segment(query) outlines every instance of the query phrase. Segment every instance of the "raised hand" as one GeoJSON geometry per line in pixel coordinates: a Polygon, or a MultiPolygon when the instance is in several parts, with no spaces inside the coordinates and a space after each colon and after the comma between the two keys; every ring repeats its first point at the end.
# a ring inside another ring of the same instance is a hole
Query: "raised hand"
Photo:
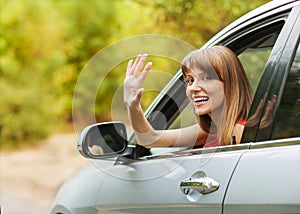
{"type": "Polygon", "coordinates": [[[262,119],[260,125],[259,129],[263,129],[268,127],[272,124],[273,118],[273,114],[275,106],[277,100],[277,96],[275,95],[273,95],[271,100],[268,101],[266,109],[262,119]]]}
{"type": "Polygon", "coordinates": [[[249,118],[248,117],[247,123],[247,127],[254,127],[258,124],[260,117],[263,107],[263,105],[266,99],[266,93],[263,98],[260,101],[258,105],[254,114],[249,118]]]}
{"type": "Polygon", "coordinates": [[[131,107],[135,105],[140,105],[140,102],[142,94],[144,90],[144,89],[140,87],[143,81],[146,77],[152,66],[152,62],[148,62],[144,67],[144,65],[148,55],[146,54],[140,55],[142,54],[138,55],[134,63],[133,64],[133,60],[129,60],[126,71],[126,76],[124,82],[124,103],[128,106],[126,107],[131,107]]]}
{"type": "MultiPolygon", "coordinates": [[[[273,95],[271,100],[269,100],[267,104],[266,109],[260,123],[259,129],[263,129],[268,127],[271,125],[273,118],[273,113],[277,99],[277,95],[273,95]]],[[[262,99],[261,99],[259,104],[255,112],[247,121],[247,127],[253,127],[257,125],[260,119],[261,113],[263,109],[263,104],[265,103],[266,97],[266,93],[262,99]]]]}

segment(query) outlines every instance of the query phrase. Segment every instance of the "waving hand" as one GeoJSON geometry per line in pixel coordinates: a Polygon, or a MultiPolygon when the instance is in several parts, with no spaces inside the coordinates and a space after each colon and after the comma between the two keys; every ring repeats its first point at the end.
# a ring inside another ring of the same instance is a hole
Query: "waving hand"
{"type": "Polygon", "coordinates": [[[133,64],[133,60],[129,60],[126,71],[126,76],[124,82],[124,101],[127,106],[127,107],[131,107],[135,105],[139,105],[140,103],[141,97],[144,90],[144,89],[140,87],[143,81],[146,77],[152,66],[152,62],[149,62],[144,66],[146,60],[148,55],[146,54],[142,54],[144,55],[138,55],[134,63],[133,64]]]}

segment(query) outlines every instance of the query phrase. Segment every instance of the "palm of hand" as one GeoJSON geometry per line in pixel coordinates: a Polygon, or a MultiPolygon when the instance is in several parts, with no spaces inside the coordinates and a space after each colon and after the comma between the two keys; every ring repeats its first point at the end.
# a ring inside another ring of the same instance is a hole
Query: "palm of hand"
{"type": "Polygon", "coordinates": [[[146,54],[142,55],[138,55],[134,63],[133,64],[133,60],[129,60],[126,71],[126,76],[124,82],[124,102],[128,107],[132,107],[140,104],[140,100],[144,89],[140,87],[143,81],[146,77],[148,72],[149,72],[152,65],[152,62],[147,63],[145,67],[144,66],[147,56],[146,54]]]}

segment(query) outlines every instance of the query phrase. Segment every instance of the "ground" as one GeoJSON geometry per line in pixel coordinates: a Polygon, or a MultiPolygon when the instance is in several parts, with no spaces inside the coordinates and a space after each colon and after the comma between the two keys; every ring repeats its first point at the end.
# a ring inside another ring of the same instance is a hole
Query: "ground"
{"type": "Polygon", "coordinates": [[[57,134],[44,141],[38,148],[29,148],[18,151],[10,152],[0,152],[0,171],[0,187],[1,193],[0,198],[1,210],[3,214],[46,214],[50,213],[50,208],[57,192],[62,183],[82,167],[89,162],[77,152],[76,147],[77,136],[71,132],[66,134],[57,134]]]}

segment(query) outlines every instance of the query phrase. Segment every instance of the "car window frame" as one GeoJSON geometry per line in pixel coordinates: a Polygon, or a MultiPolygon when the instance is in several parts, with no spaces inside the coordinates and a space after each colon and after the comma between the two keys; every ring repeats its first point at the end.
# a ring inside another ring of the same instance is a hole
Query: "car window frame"
{"type": "Polygon", "coordinates": [[[272,132],[274,124],[274,119],[276,116],[280,102],[286,80],[296,52],[297,50],[297,45],[295,45],[299,43],[299,35],[300,29],[299,25],[300,15],[300,5],[293,8],[289,14],[272,50],[269,58],[267,62],[262,76],[259,82],[252,104],[248,118],[254,114],[261,99],[266,95],[266,99],[263,105],[263,109],[260,115],[260,119],[258,123],[255,127],[249,127],[247,123],[245,129],[244,134],[242,139],[242,143],[255,142],[266,141],[271,140],[272,132]],[[277,100],[274,109],[273,120],[269,128],[263,130],[259,130],[260,123],[268,102],[273,95],[277,95],[277,100]]]}

